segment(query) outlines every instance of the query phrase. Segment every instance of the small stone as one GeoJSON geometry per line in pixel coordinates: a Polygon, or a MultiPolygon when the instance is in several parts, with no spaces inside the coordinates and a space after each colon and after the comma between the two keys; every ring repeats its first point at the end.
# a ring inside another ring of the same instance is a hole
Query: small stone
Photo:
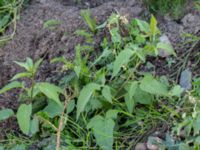
{"type": "Polygon", "coordinates": [[[144,143],[138,143],[135,148],[135,150],[147,150],[146,144],[144,143]]]}
{"type": "Polygon", "coordinates": [[[184,70],[181,74],[180,81],[180,86],[186,90],[191,90],[192,88],[192,75],[191,71],[188,70],[190,69],[188,69],[184,70]]]}

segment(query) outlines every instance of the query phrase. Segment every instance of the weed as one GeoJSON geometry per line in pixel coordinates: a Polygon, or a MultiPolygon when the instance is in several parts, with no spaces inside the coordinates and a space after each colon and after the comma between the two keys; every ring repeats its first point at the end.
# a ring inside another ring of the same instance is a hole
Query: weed
{"type": "MultiPolygon", "coordinates": [[[[97,32],[97,26],[90,17],[89,13],[82,17],[89,26],[90,32],[84,30],[80,30],[75,33],[86,37],[86,45],[77,45],[75,49],[75,57],[72,62],[63,57],[53,59],[52,63],[63,62],[63,70],[68,74],[59,81],[59,87],[46,82],[36,82],[35,76],[42,59],[34,62],[28,57],[25,63],[15,62],[27,71],[15,75],[12,80],[20,79],[25,77],[30,79],[30,83],[26,83],[17,81],[12,82],[0,90],[1,94],[13,88],[21,88],[23,92],[21,97],[22,103],[19,107],[16,115],[19,126],[23,133],[27,135],[34,135],[40,130],[42,135],[52,135],[52,133],[57,132],[56,144],[53,146],[58,150],[66,145],[72,149],[101,149],[105,150],[118,149],[131,149],[138,141],[142,141],[144,136],[152,128],[156,128],[160,123],[167,122],[169,115],[172,111],[168,106],[163,106],[163,99],[167,99],[169,104],[181,97],[183,90],[179,85],[170,85],[163,82],[160,78],[148,73],[143,73],[138,71],[139,66],[146,61],[146,57],[158,57],[159,53],[161,49],[170,55],[176,55],[173,49],[169,44],[159,41],[160,32],[157,26],[157,22],[154,16],[151,17],[150,23],[137,19],[135,19],[130,23],[123,17],[118,14],[112,14],[110,17],[99,29],[107,27],[110,33],[109,37],[104,37],[100,47],[102,50],[99,55],[94,55],[94,44],[93,34],[97,32]],[[60,95],[64,95],[65,101],[60,100],[60,95]],[[46,102],[41,109],[41,102],[46,102]],[[39,107],[34,111],[33,106],[39,107]],[[160,106],[160,109],[155,108],[160,106]],[[41,125],[39,129],[39,122],[41,125]]],[[[6,119],[15,114],[11,109],[0,110],[0,120],[6,119]]]]}

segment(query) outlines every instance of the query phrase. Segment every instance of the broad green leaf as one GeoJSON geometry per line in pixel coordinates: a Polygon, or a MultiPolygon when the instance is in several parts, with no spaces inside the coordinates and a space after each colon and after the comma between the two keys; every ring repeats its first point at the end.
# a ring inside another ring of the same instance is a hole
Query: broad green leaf
{"type": "Polygon", "coordinates": [[[167,56],[165,57],[172,55],[176,56],[176,54],[174,50],[172,45],[169,43],[160,42],[157,44],[157,48],[159,52],[160,57],[161,56],[164,57],[167,56]]]}
{"type": "Polygon", "coordinates": [[[81,112],[83,112],[85,107],[89,101],[92,95],[96,90],[100,90],[100,85],[99,85],[95,83],[90,83],[84,87],[83,88],[80,93],[79,98],[78,96],[77,109],[77,121],[79,117],[81,112]]]}
{"type": "Polygon", "coordinates": [[[194,132],[193,130],[194,134],[195,135],[199,135],[200,131],[200,115],[198,115],[196,119],[195,117],[195,120],[193,122],[193,128],[194,132]]]}
{"type": "Polygon", "coordinates": [[[63,92],[63,90],[57,86],[54,85],[46,82],[40,82],[42,83],[38,83],[37,86],[40,91],[47,97],[52,100],[54,100],[57,104],[62,105],[59,98],[59,94],[62,94],[63,92]]]}
{"type": "Polygon", "coordinates": [[[60,105],[54,101],[49,100],[48,103],[49,104],[45,107],[43,111],[46,112],[48,113],[46,114],[48,114],[50,118],[54,118],[56,116],[60,115],[63,111],[64,107],[63,109],[63,105],[60,105]]]}
{"type": "Polygon", "coordinates": [[[67,106],[67,114],[71,113],[74,109],[75,107],[75,100],[70,100],[67,106]]]}
{"type": "Polygon", "coordinates": [[[184,90],[180,85],[175,85],[177,86],[174,86],[170,92],[172,96],[175,96],[180,97],[184,90]]]}
{"type": "Polygon", "coordinates": [[[122,66],[127,64],[129,61],[133,53],[134,52],[129,49],[124,49],[126,50],[121,51],[118,56],[117,55],[115,62],[114,60],[113,72],[112,77],[115,77],[119,72],[122,66]]]}
{"type": "Polygon", "coordinates": [[[121,43],[122,39],[121,40],[121,35],[119,34],[119,30],[116,26],[116,28],[112,28],[110,31],[111,36],[113,44],[114,43],[121,43]]]}
{"type": "Polygon", "coordinates": [[[119,110],[113,109],[109,110],[106,112],[106,118],[109,119],[117,119],[117,116],[119,112],[119,110]]]}
{"type": "Polygon", "coordinates": [[[140,19],[135,19],[138,26],[141,31],[147,34],[147,32],[148,34],[150,30],[150,26],[146,21],[138,20],[140,19]]]}
{"type": "Polygon", "coordinates": [[[27,135],[29,134],[30,128],[30,119],[32,112],[32,106],[31,104],[27,105],[25,104],[21,104],[19,108],[18,109],[17,113],[16,117],[17,115],[17,120],[20,128],[23,133],[27,135]]]}
{"type": "Polygon", "coordinates": [[[125,102],[129,112],[132,113],[133,112],[134,104],[135,106],[135,101],[133,96],[135,95],[136,90],[138,87],[138,82],[134,81],[130,83],[125,88],[127,92],[127,94],[125,96],[125,102]]]}
{"type": "Polygon", "coordinates": [[[142,90],[138,87],[136,90],[134,97],[135,102],[142,104],[151,105],[153,103],[153,99],[154,100],[152,95],[142,90]]]}
{"type": "Polygon", "coordinates": [[[30,134],[33,135],[39,131],[39,121],[37,117],[35,117],[31,120],[30,125],[30,134]]]}
{"type": "Polygon", "coordinates": [[[145,75],[143,79],[142,78],[140,86],[141,90],[142,90],[149,93],[161,96],[167,96],[168,94],[168,90],[166,85],[162,83],[155,79],[152,75],[148,74],[146,75],[145,75]]]}
{"type": "Polygon", "coordinates": [[[112,96],[111,91],[109,86],[104,86],[102,90],[102,94],[108,102],[112,103],[112,96]]]}
{"type": "Polygon", "coordinates": [[[25,145],[21,144],[23,145],[18,145],[14,146],[11,150],[26,150],[26,149],[25,145]]]}
{"type": "Polygon", "coordinates": [[[3,16],[4,17],[0,19],[0,29],[1,29],[7,25],[11,16],[10,16],[9,12],[8,14],[3,16]]]}
{"type": "Polygon", "coordinates": [[[7,119],[14,115],[14,113],[12,109],[2,109],[4,110],[0,110],[0,121],[7,119]]]}
{"type": "Polygon", "coordinates": [[[16,88],[20,88],[24,85],[22,83],[17,81],[14,81],[8,84],[4,87],[1,89],[0,90],[0,94],[2,94],[12,89],[16,88]]]}
{"type": "Polygon", "coordinates": [[[21,78],[26,78],[24,77],[29,78],[33,75],[31,73],[27,72],[21,72],[23,73],[19,73],[14,76],[11,80],[11,81],[21,78]]]}
{"type": "Polygon", "coordinates": [[[103,118],[102,116],[96,115],[95,117],[91,119],[87,127],[87,128],[91,128],[93,131],[93,133],[95,137],[97,143],[100,147],[103,150],[112,150],[114,140],[113,137],[113,132],[115,124],[115,122],[110,118],[103,118]]]}

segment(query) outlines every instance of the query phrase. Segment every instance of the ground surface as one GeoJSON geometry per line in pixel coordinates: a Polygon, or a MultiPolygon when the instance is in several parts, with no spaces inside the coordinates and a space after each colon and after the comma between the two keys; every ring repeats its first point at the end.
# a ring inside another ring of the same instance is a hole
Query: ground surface
{"type": "MultiPolygon", "coordinates": [[[[83,0],[80,2],[74,2],[74,0],[34,0],[22,11],[20,19],[17,24],[17,30],[14,39],[6,44],[3,48],[0,48],[0,88],[7,83],[13,74],[17,73],[19,68],[14,65],[13,61],[18,61],[23,60],[27,57],[31,57],[35,59],[45,56],[45,62],[42,69],[42,75],[40,76],[40,80],[51,78],[57,66],[44,66],[51,59],[57,56],[63,55],[69,58],[73,58],[74,46],[83,40],[79,37],[75,36],[74,32],[78,29],[84,28],[85,26],[80,16],[80,9],[91,8],[92,15],[96,18],[98,23],[102,23],[113,12],[117,12],[130,18],[139,17],[148,17],[149,13],[142,4],[135,0],[127,0],[122,2],[121,0],[83,0]],[[43,23],[50,19],[55,19],[62,22],[55,30],[43,29],[43,23]]],[[[187,32],[195,34],[199,34],[200,30],[200,14],[193,10],[189,7],[182,18],[178,21],[174,21],[168,17],[158,17],[159,26],[163,32],[167,35],[174,46],[177,53],[184,58],[189,48],[181,43],[185,41],[181,36],[182,33],[187,32]]],[[[18,102],[16,94],[12,94],[18,91],[0,97],[0,108],[15,108],[18,102]]],[[[174,70],[162,63],[162,59],[153,61],[156,67],[154,71],[166,75],[169,70],[174,70]]],[[[194,58],[190,56],[191,60],[187,60],[186,67],[191,67],[191,63],[194,58]]],[[[11,125],[9,120],[0,126],[6,126],[7,130],[11,125]]],[[[199,48],[197,45],[194,50],[199,52],[199,48]]],[[[177,60],[173,63],[178,63],[177,60]]],[[[181,64],[184,62],[178,62],[181,64]]],[[[176,66],[180,68],[180,65],[176,66]]]]}

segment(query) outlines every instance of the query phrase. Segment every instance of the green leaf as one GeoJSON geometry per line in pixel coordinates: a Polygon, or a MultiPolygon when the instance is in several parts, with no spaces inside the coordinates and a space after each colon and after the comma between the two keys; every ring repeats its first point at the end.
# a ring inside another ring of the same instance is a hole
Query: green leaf
{"type": "Polygon", "coordinates": [[[109,110],[106,112],[106,118],[109,119],[117,119],[117,116],[119,112],[119,110],[113,109],[109,110]]]}
{"type": "Polygon", "coordinates": [[[0,19],[0,29],[1,29],[6,26],[9,22],[10,17],[11,17],[9,13],[8,14],[3,16],[4,17],[0,19]]]}
{"type": "Polygon", "coordinates": [[[191,150],[189,146],[187,144],[183,143],[182,142],[179,146],[179,150],[191,150]]]}
{"type": "Polygon", "coordinates": [[[104,86],[102,90],[102,94],[108,102],[112,103],[112,96],[111,91],[109,86],[104,86]]]}
{"type": "Polygon", "coordinates": [[[112,28],[110,31],[111,36],[113,44],[114,43],[121,43],[122,39],[121,40],[121,35],[119,34],[119,30],[116,26],[116,28],[112,28]]]}
{"type": "Polygon", "coordinates": [[[43,28],[51,28],[61,24],[61,22],[57,20],[53,19],[47,21],[43,24],[43,28]]]}
{"type": "Polygon", "coordinates": [[[172,45],[169,43],[160,42],[157,44],[157,48],[159,51],[159,55],[163,57],[172,55],[176,56],[176,54],[174,50],[172,45]]]}
{"type": "Polygon", "coordinates": [[[144,91],[143,91],[138,87],[136,90],[134,97],[135,102],[142,104],[151,105],[153,101],[154,100],[152,95],[144,91]]]}
{"type": "Polygon", "coordinates": [[[149,74],[147,74],[141,81],[140,87],[141,89],[142,90],[149,93],[161,96],[167,96],[168,94],[168,90],[166,85],[153,78],[153,76],[149,74]]]}
{"type": "Polygon", "coordinates": [[[159,33],[159,31],[157,27],[157,22],[156,18],[152,15],[151,17],[150,26],[150,31],[152,36],[154,36],[159,33]]]}
{"type": "Polygon", "coordinates": [[[195,118],[194,122],[193,120],[193,125],[194,135],[199,135],[200,131],[200,115],[198,115],[197,118],[195,118]]]}
{"type": "Polygon", "coordinates": [[[39,67],[43,60],[44,59],[41,59],[37,60],[33,66],[33,73],[36,73],[39,67]]]}
{"type": "Polygon", "coordinates": [[[24,68],[28,71],[30,72],[34,71],[32,70],[33,68],[33,62],[31,58],[27,57],[26,60],[26,62],[20,62],[14,61],[15,63],[24,68]]]}
{"type": "Polygon", "coordinates": [[[114,140],[113,137],[113,132],[115,124],[115,122],[110,118],[103,118],[102,116],[96,115],[95,117],[91,119],[87,127],[88,128],[92,128],[97,144],[99,145],[102,150],[112,150],[114,140]]]}
{"type": "Polygon", "coordinates": [[[92,18],[91,17],[90,11],[88,10],[82,10],[81,13],[80,13],[83,18],[85,22],[88,26],[90,30],[94,33],[96,32],[96,26],[97,28],[96,21],[96,20],[92,18]]]}
{"type": "Polygon", "coordinates": [[[75,107],[75,100],[70,100],[67,106],[67,114],[71,113],[74,109],[75,107]]]}
{"type": "Polygon", "coordinates": [[[34,117],[32,121],[31,119],[30,126],[30,134],[33,135],[39,131],[39,121],[37,117],[34,117]]]}
{"type": "Polygon", "coordinates": [[[30,126],[30,119],[32,112],[32,106],[31,104],[27,105],[25,104],[21,104],[19,108],[18,107],[17,116],[17,120],[20,128],[23,133],[27,135],[29,134],[30,126]]]}
{"type": "Polygon", "coordinates": [[[21,78],[26,78],[24,77],[29,78],[33,75],[31,73],[25,72],[21,72],[23,73],[19,73],[14,76],[11,80],[11,81],[21,78]]]}
{"type": "Polygon", "coordinates": [[[170,92],[172,96],[175,96],[180,97],[184,90],[180,85],[175,85],[177,86],[174,86],[170,92]]]}
{"type": "Polygon", "coordinates": [[[135,19],[138,26],[141,31],[147,34],[148,32],[149,34],[150,26],[146,21],[138,20],[140,19],[135,19]]]}
{"type": "Polygon", "coordinates": [[[18,145],[14,146],[11,150],[26,150],[26,149],[25,145],[21,144],[23,145],[18,145]]]}
{"type": "Polygon", "coordinates": [[[0,90],[0,94],[2,94],[12,89],[17,88],[21,88],[22,87],[22,83],[17,81],[13,81],[15,82],[12,82],[8,84],[0,90]]]}
{"type": "Polygon", "coordinates": [[[54,101],[49,100],[48,103],[49,104],[45,107],[43,111],[46,112],[48,113],[46,114],[48,114],[50,118],[54,118],[56,116],[60,115],[63,111],[64,107],[63,109],[63,105],[59,105],[54,101]]]}
{"type": "Polygon", "coordinates": [[[121,51],[118,56],[117,55],[115,62],[114,60],[113,72],[112,77],[115,77],[119,72],[122,66],[127,64],[129,61],[133,53],[134,52],[129,49],[124,49],[126,50],[121,51]]]}
{"type": "Polygon", "coordinates": [[[103,53],[97,58],[91,66],[93,66],[97,64],[102,58],[107,58],[112,52],[107,48],[105,49],[104,49],[103,53]]]}
{"type": "Polygon", "coordinates": [[[59,98],[59,94],[62,94],[63,92],[63,90],[57,86],[54,85],[46,82],[40,82],[42,83],[38,83],[37,86],[40,91],[47,97],[52,100],[54,100],[57,104],[62,105],[59,98]]]}
{"type": "Polygon", "coordinates": [[[81,112],[83,112],[85,107],[89,101],[92,95],[96,90],[100,90],[100,85],[99,85],[95,83],[90,83],[84,87],[83,88],[80,93],[77,104],[77,121],[79,117],[81,112]]]}
{"type": "Polygon", "coordinates": [[[14,115],[14,113],[12,109],[2,109],[4,110],[0,110],[0,121],[7,119],[14,115]]]}
{"type": "Polygon", "coordinates": [[[75,66],[74,69],[75,72],[78,78],[79,78],[81,71],[81,67],[79,66],[75,66]]]}
{"type": "Polygon", "coordinates": [[[134,104],[135,106],[135,101],[133,97],[135,94],[136,90],[138,87],[138,82],[134,81],[130,83],[129,83],[127,87],[125,88],[127,92],[127,94],[125,96],[125,102],[129,112],[132,113],[133,112],[134,104]]]}

